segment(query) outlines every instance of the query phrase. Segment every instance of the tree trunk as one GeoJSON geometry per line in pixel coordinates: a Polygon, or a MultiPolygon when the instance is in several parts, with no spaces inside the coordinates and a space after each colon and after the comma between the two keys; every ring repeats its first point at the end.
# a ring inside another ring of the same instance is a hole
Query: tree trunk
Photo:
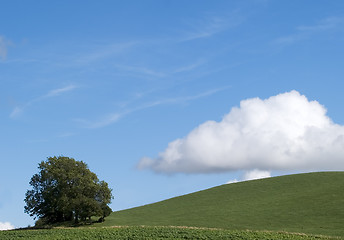
{"type": "Polygon", "coordinates": [[[78,213],[75,213],[75,224],[78,224],[79,222],[79,218],[78,213]]]}

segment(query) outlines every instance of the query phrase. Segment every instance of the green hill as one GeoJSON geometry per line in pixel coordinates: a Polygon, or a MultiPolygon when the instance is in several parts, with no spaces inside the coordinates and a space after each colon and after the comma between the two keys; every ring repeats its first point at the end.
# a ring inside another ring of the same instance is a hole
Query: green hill
{"type": "Polygon", "coordinates": [[[321,172],[319,173],[297,174],[223,185],[206,190],[139,207],[112,213],[101,226],[127,225],[132,226],[138,225],[157,226],[185,226],[244,230],[248,229],[253,230],[283,231],[338,236],[344,237],[344,172],[321,172]]]}

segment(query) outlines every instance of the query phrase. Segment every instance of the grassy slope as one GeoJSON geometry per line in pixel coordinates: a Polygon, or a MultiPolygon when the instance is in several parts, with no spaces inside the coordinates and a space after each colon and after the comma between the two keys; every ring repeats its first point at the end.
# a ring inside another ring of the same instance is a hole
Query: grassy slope
{"type": "Polygon", "coordinates": [[[324,172],[293,175],[271,178],[225,185],[144,206],[112,213],[101,226],[121,225],[180,226],[188,226],[233,229],[269,230],[277,231],[300,232],[314,234],[320,234],[344,237],[344,172],[324,172]]]}

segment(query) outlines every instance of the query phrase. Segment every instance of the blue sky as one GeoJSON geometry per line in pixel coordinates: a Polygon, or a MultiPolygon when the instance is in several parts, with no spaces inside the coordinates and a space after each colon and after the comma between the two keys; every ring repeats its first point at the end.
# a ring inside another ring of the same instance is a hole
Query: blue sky
{"type": "Polygon", "coordinates": [[[17,228],[35,223],[24,211],[24,198],[31,176],[37,172],[38,163],[50,156],[62,155],[85,161],[90,169],[109,184],[115,197],[111,206],[114,211],[149,203],[238,180],[316,170],[343,170],[343,115],[344,5],[343,1],[277,1],[261,0],[239,1],[24,1],[2,1],[0,20],[0,164],[0,224],[9,223],[17,228]],[[265,155],[274,139],[278,139],[275,153],[265,155]],[[241,152],[231,148],[227,143],[233,140],[244,148],[241,152]],[[318,152],[318,142],[325,143],[322,151],[318,152]],[[302,164],[293,162],[292,158],[302,159],[302,164]],[[327,155],[334,161],[324,164],[327,155]],[[253,152],[256,158],[242,152],[253,152]]]}

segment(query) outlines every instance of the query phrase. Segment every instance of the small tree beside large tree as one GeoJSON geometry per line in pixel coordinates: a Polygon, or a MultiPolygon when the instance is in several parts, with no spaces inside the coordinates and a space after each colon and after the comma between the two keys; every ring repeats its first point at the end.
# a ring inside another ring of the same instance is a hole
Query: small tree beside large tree
{"type": "Polygon", "coordinates": [[[97,175],[89,170],[87,164],[82,161],[78,161],[68,157],[61,156],[57,157],[49,157],[46,161],[42,161],[39,165],[39,173],[33,175],[30,182],[32,190],[27,190],[25,200],[26,204],[24,212],[39,219],[45,223],[53,223],[73,220],[77,223],[89,219],[93,216],[100,216],[102,221],[112,212],[108,205],[113,197],[110,189],[107,183],[98,179],[97,175]]]}

